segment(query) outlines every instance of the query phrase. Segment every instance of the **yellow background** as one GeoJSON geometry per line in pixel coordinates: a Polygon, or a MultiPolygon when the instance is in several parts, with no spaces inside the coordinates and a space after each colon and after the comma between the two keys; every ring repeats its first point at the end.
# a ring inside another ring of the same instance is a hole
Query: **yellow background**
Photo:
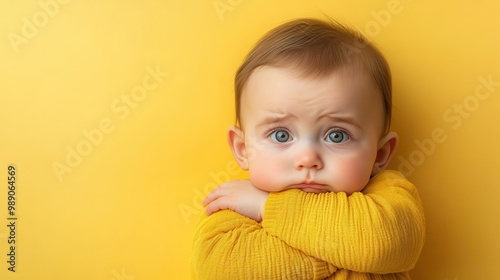
{"type": "Polygon", "coordinates": [[[0,168],[0,211],[0,279],[98,279],[109,280],[190,279],[189,263],[192,237],[201,208],[199,204],[204,194],[219,181],[246,176],[234,167],[224,134],[234,119],[232,84],[235,70],[252,45],[265,31],[291,18],[329,16],[357,27],[379,46],[391,64],[394,80],[394,113],[393,128],[401,136],[401,145],[391,168],[401,168],[419,188],[427,216],[427,242],[413,274],[414,279],[458,280],[469,279],[497,279],[500,259],[500,182],[499,177],[500,155],[500,53],[500,1],[419,1],[415,0],[339,1],[259,1],[237,0],[205,1],[70,1],[40,0],[36,1],[2,1],[0,5],[0,168]],[[7,272],[7,167],[11,163],[17,167],[17,273],[7,272]],[[480,77],[498,84],[481,87],[480,77]],[[53,165],[67,167],[58,176],[53,165]],[[149,71],[161,72],[156,81],[149,71]],[[80,150],[80,161],[72,152],[80,150]],[[140,91],[145,82],[150,89],[140,91]],[[85,134],[93,135],[93,144],[85,134]]]}

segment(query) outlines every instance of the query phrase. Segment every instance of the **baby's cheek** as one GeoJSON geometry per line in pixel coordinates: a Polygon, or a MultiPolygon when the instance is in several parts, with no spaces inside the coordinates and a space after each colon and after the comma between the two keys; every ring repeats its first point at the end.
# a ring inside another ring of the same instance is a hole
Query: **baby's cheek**
{"type": "Polygon", "coordinates": [[[269,164],[269,160],[268,162],[262,161],[263,162],[257,163],[250,167],[250,180],[253,185],[259,189],[266,191],[278,191],[279,185],[278,179],[277,178],[281,175],[276,165],[269,164]]]}
{"type": "Polygon", "coordinates": [[[371,169],[364,163],[360,163],[359,161],[352,161],[350,162],[348,161],[343,164],[338,173],[341,178],[338,186],[341,186],[342,190],[347,193],[351,193],[355,192],[360,191],[365,187],[368,182],[371,173],[371,169]]]}

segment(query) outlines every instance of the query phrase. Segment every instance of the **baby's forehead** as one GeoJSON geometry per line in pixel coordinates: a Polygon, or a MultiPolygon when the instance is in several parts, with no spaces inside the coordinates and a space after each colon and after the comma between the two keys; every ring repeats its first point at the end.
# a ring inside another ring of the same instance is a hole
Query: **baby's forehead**
{"type": "Polygon", "coordinates": [[[254,119],[264,115],[268,117],[284,115],[295,115],[303,118],[333,115],[350,115],[353,119],[364,112],[375,111],[377,116],[383,111],[383,98],[377,86],[365,72],[346,70],[338,70],[322,77],[304,76],[298,70],[272,67],[261,67],[255,71],[249,79],[242,95],[241,102],[242,122],[246,119],[254,119]]]}
{"type": "Polygon", "coordinates": [[[318,96],[339,96],[338,91],[343,91],[342,97],[347,99],[356,97],[349,91],[358,90],[368,98],[374,94],[383,98],[383,94],[368,71],[358,66],[344,66],[326,73],[311,73],[297,67],[283,66],[279,67],[264,65],[256,68],[249,77],[243,89],[241,97],[241,103],[262,97],[257,93],[265,91],[265,97],[262,101],[268,103],[273,100],[278,96],[285,98],[291,97],[291,93],[302,90],[303,97],[307,97],[310,92],[314,92],[318,96]],[[328,91],[333,88],[337,91],[328,91]]]}

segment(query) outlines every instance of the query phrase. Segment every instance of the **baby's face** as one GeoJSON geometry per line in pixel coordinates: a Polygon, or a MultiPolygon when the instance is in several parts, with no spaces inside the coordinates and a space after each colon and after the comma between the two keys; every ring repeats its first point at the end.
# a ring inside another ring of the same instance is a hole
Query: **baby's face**
{"type": "Polygon", "coordinates": [[[367,74],[347,68],[340,69],[325,78],[318,79],[300,77],[289,68],[279,68],[264,66],[255,69],[248,81],[241,97],[242,106],[240,118],[244,135],[246,154],[251,183],[259,189],[273,192],[296,188],[309,192],[345,192],[349,194],[362,190],[370,179],[384,125],[384,114],[382,96],[367,74]]]}

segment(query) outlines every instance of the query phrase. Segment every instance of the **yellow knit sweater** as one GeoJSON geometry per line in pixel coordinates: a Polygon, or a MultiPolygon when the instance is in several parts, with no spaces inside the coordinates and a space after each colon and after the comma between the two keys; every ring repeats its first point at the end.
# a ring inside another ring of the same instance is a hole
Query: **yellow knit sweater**
{"type": "Polygon", "coordinates": [[[409,279],[408,271],[414,267],[424,243],[425,233],[425,223],[422,205],[416,188],[398,172],[386,170],[373,177],[363,191],[348,196],[344,193],[324,193],[320,194],[308,193],[296,189],[270,194],[265,206],[263,221],[259,223],[230,210],[225,210],[203,217],[197,228],[193,242],[192,269],[193,279],[246,279],[343,279],[397,280],[409,279]]]}

